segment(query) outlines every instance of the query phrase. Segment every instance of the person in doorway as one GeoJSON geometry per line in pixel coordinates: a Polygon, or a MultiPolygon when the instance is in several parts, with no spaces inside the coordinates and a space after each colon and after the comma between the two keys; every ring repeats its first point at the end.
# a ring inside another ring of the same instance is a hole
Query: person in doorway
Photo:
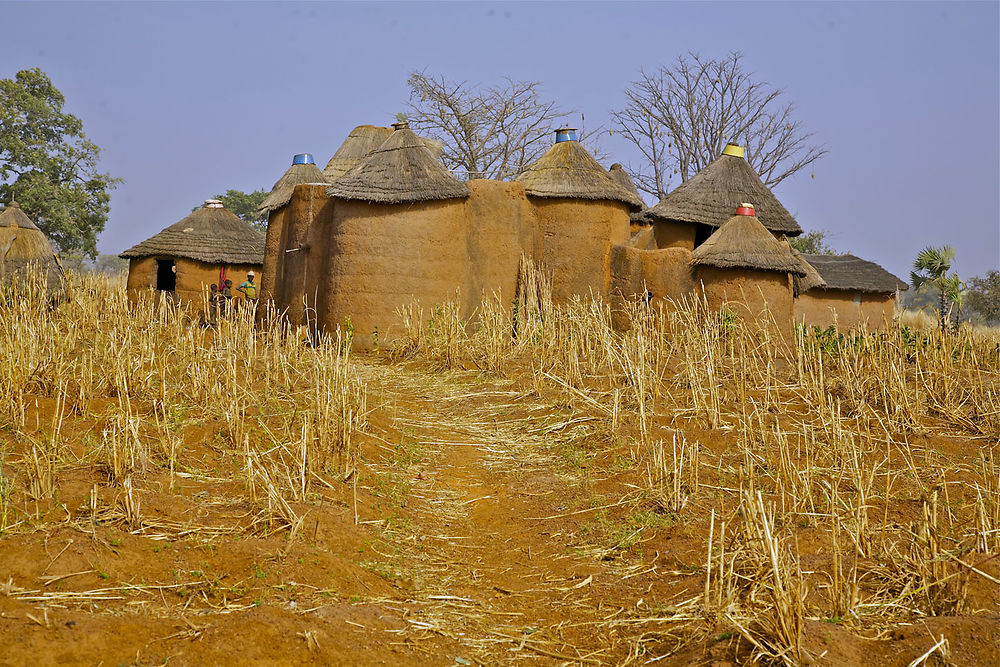
{"type": "Polygon", "coordinates": [[[248,303],[246,304],[251,306],[255,305],[257,300],[258,290],[257,286],[254,282],[255,274],[252,270],[247,273],[247,280],[237,287],[237,291],[243,293],[248,303]]]}
{"type": "Polygon", "coordinates": [[[230,279],[226,279],[223,284],[223,286],[220,291],[221,298],[220,301],[220,314],[224,316],[228,313],[231,313],[232,298],[232,282],[230,279]]]}

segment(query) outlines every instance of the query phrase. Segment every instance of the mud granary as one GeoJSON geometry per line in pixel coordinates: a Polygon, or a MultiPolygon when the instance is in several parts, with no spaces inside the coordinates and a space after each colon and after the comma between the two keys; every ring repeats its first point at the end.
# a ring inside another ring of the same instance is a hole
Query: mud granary
{"type": "Polygon", "coordinates": [[[391,130],[366,126],[355,128],[324,170],[289,170],[276,184],[269,204],[261,210],[269,214],[261,296],[294,323],[329,331],[350,322],[357,347],[395,338],[401,333],[400,309],[418,301],[426,308],[447,301],[458,302],[463,317],[471,317],[484,297],[495,293],[507,304],[514,298],[522,256],[530,259],[551,277],[554,303],[591,295],[608,300],[640,298],[652,301],[703,293],[711,305],[740,301],[752,320],[766,304],[780,334],[791,332],[797,284],[811,287],[823,281],[784,239],[802,230],[745,161],[740,147],[728,146],[722,156],[648,210],[619,164],[606,171],[567,128],[557,131],[554,145],[512,181],[480,180],[460,181],[449,173],[427,142],[401,123],[391,130]]]}
{"type": "Polygon", "coordinates": [[[0,287],[10,285],[32,279],[33,275],[50,290],[58,288],[62,285],[62,271],[53,248],[45,235],[13,199],[5,206],[0,205],[0,287]]]}

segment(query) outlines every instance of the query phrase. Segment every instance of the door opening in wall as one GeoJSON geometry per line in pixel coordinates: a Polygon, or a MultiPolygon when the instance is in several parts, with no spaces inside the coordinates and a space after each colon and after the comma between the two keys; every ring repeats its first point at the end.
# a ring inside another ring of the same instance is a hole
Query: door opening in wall
{"type": "Polygon", "coordinates": [[[714,232],[716,228],[709,225],[701,224],[696,224],[694,246],[694,248],[697,248],[703,244],[714,232]]]}
{"type": "Polygon", "coordinates": [[[176,267],[173,260],[157,260],[157,273],[156,290],[172,292],[176,290],[176,267]]]}

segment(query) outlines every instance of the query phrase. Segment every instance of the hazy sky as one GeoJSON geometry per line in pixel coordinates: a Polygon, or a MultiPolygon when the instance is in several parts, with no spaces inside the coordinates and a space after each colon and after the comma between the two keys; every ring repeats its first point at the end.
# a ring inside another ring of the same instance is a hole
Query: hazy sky
{"type": "MultiPolygon", "coordinates": [[[[623,88],[644,68],[654,68],[690,51],[715,58],[740,49],[745,66],[761,78],[785,89],[803,123],[830,152],[810,169],[779,184],[775,193],[805,229],[831,229],[833,246],[878,262],[905,279],[915,254],[926,245],[953,244],[957,250],[956,269],[966,278],[1000,266],[1000,21],[997,2],[969,3],[418,3],[0,3],[0,78],[12,77],[20,68],[41,67],[67,97],[67,109],[82,118],[86,132],[103,150],[102,169],[126,180],[113,194],[110,221],[98,244],[102,252],[117,253],[180,219],[206,198],[230,189],[270,188],[297,152],[313,152],[321,168],[356,124],[387,124],[406,106],[406,76],[414,68],[486,84],[506,76],[543,82],[545,94],[563,106],[585,112],[588,126],[609,125],[608,110],[623,106],[623,88]]],[[[601,143],[613,161],[634,162],[638,155],[622,140],[611,135],[601,143]]]]}

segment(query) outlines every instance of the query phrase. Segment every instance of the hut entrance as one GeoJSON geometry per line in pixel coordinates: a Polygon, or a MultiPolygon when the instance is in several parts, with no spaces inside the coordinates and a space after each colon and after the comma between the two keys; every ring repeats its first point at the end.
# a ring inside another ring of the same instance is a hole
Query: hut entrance
{"type": "Polygon", "coordinates": [[[717,228],[703,224],[696,224],[694,247],[697,248],[703,244],[714,232],[717,228]]]}
{"type": "Polygon", "coordinates": [[[174,260],[157,260],[157,275],[156,288],[161,291],[166,291],[171,292],[175,291],[176,285],[176,270],[174,260]]]}

